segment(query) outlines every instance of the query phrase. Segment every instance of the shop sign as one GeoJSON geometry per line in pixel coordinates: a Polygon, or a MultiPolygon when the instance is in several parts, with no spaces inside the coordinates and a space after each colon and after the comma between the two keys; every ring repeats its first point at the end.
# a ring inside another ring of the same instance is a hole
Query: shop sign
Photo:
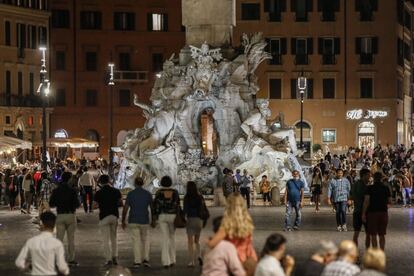
{"type": "Polygon", "coordinates": [[[351,110],[347,111],[346,115],[346,119],[350,120],[369,119],[383,118],[388,116],[388,112],[387,111],[377,110],[371,110],[353,109],[355,110],[351,110]]]}
{"type": "Polygon", "coordinates": [[[60,129],[56,131],[54,135],[54,139],[55,138],[67,139],[68,138],[68,134],[67,134],[66,130],[62,129],[60,129]]]}

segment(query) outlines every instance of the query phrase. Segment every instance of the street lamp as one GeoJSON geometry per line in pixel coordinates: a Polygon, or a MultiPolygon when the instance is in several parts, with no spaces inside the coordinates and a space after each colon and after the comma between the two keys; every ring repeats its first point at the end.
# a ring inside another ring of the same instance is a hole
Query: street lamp
{"type": "Polygon", "coordinates": [[[108,66],[109,72],[109,76],[108,85],[110,89],[109,90],[109,167],[108,172],[110,176],[112,176],[113,170],[113,155],[112,146],[113,140],[112,136],[113,132],[113,102],[112,104],[113,96],[113,86],[115,85],[114,78],[114,63],[109,63],[108,66]]]}
{"type": "Polygon", "coordinates": [[[303,106],[305,95],[305,94],[307,91],[307,78],[304,76],[303,71],[302,72],[298,79],[297,80],[297,88],[300,94],[300,100],[301,104],[300,111],[300,144],[299,148],[302,149],[304,148],[303,139],[303,106]]]}
{"type": "Polygon", "coordinates": [[[47,133],[46,122],[46,108],[47,98],[50,93],[50,82],[47,78],[46,61],[46,52],[47,48],[43,46],[38,48],[40,49],[42,55],[41,58],[40,80],[40,84],[38,88],[37,93],[41,95],[42,101],[42,146],[43,144],[42,153],[42,166],[43,170],[47,170],[47,149],[46,142],[47,136],[46,131],[47,133]]]}

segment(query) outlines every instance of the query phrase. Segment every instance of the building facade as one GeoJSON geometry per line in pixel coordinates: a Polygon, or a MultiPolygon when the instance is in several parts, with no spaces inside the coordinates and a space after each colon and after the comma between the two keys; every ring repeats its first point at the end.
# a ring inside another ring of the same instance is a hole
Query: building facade
{"type": "Polygon", "coordinates": [[[303,105],[303,140],[309,154],[316,143],[325,149],[340,152],[346,150],[348,146],[373,147],[378,143],[385,144],[409,144],[412,140],[412,48],[413,42],[412,16],[414,8],[413,1],[394,0],[390,1],[368,0],[237,0],[237,22],[234,32],[234,44],[239,45],[242,33],[263,32],[269,44],[268,49],[273,58],[259,68],[261,90],[257,97],[269,98],[273,116],[283,113],[285,124],[297,127],[297,139],[299,139],[300,115],[300,94],[297,88],[297,78],[304,75],[307,79],[307,88],[303,105]]]}
{"type": "MultiPolygon", "coordinates": [[[[48,46],[49,22],[50,14],[48,10],[48,2],[45,0],[0,0],[0,22],[1,26],[0,37],[0,125],[0,135],[12,136],[33,142],[34,150],[32,157],[39,157],[42,138],[42,99],[37,92],[40,82],[41,53],[38,46],[48,46]]],[[[47,107],[47,131],[49,128],[49,119],[53,109],[47,107]]]]}
{"type": "Polygon", "coordinates": [[[184,46],[185,36],[181,23],[181,0],[166,1],[156,0],[131,1],[127,0],[112,1],[108,0],[51,0],[51,64],[53,72],[53,90],[55,94],[55,108],[51,124],[52,135],[60,130],[65,130],[69,137],[87,138],[100,142],[99,152],[106,157],[108,152],[110,130],[109,121],[112,115],[113,126],[112,137],[114,146],[118,145],[128,130],[143,126],[145,120],[140,109],[133,105],[134,93],[140,102],[149,103],[151,89],[157,74],[162,68],[163,62],[184,46]],[[114,63],[114,84],[111,98],[108,83],[108,63],[114,63]]]}

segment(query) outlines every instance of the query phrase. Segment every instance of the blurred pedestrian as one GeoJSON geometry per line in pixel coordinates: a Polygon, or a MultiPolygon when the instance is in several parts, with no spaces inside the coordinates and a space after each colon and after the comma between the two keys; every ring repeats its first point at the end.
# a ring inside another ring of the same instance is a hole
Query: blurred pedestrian
{"type": "Polygon", "coordinates": [[[64,247],[61,241],[57,239],[53,236],[53,233],[56,221],[56,216],[50,212],[45,212],[40,215],[41,225],[41,233],[27,241],[21,250],[15,262],[16,266],[21,270],[25,270],[31,267],[31,275],[56,275],[58,274],[69,275],[69,268],[65,260],[64,253],[64,247]]]}
{"type": "Polygon", "coordinates": [[[261,191],[261,192],[263,196],[263,204],[265,207],[267,201],[269,205],[271,205],[270,184],[271,183],[267,180],[267,176],[263,174],[262,179],[259,184],[261,191]]]}
{"type": "Polygon", "coordinates": [[[160,182],[161,187],[156,193],[154,201],[154,218],[158,221],[162,235],[162,239],[161,240],[162,244],[161,261],[164,268],[168,268],[174,266],[176,262],[175,232],[174,221],[176,217],[180,207],[180,200],[178,192],[176,189],[171,188],[172,184],[172,179],[168,176],[163,176],[160,182]]]}
{"type": "Polygon", "coordinates": [[[247,204],[247,208],[250,208],[250,193],[253,187],[252,186],[252,181],[246,169],[244,169],[243,172],[243,174],[240,179],[241,180],[239,188],[240,190],[240,194],[241,194],[243,198],[245,198],[247,204]]]}
{"type": "Polygon", "coordinates": [[[63,242],[66,233],[68,244],[68,252],[67,256],[68,260],[68,264],[71,266],[76,266],[79,264],[75,259],[75,232],[77,223],[75,214],[76,210],[80,205],[77,195],[74,189],[70,187],[68,183],[72,177],[72,173],[68,172],[64,172],[61,177],[61,182],[57,188],[53,190],[49,202],[50,207],[56,207],[57,211],[56,228],[56,235],[59,240],[63,242]]]}
{"type": "Polygon", "coordinates": [[[135,189],[129,192],[126,199],[122,214],[122,228],[127,229],[131,237],[134,256],[134,268],[139,268],[142,264],[147,267],[150,267],[150,239],[149,235],[150,225],[150,211],[152,208],[152,194],[143,188],[144,182],[141,177],[136,177],[134,182],[135,186],[135,189]],[[128,224],[126,224],[126,216],[129,210],[128,224]]]}
{"type": "Polygon", "coordinates": [[[322,195],[322,185],[323,181],[322,178],[322,174],[321,170],[317,167],[315,167],[313,171],[313,173],[311,183],[311,190],[313,198],[313,200],[315,204],[316,212],[319,212],[320,198],[321,193],[322,195]]]}
{"type": "Polygon", "coordinates": [[[101,189],[95,194],[94,201],[98,203],[99,211],[99,225],[100,229],[103,239],[103,249],[106,259],[106,266],[114,265],[118,265],[118,261],[117,230],[119,214],[119,207],[123,205],[122,200],[122,196],[119,190],[114,188],[110,184],[110,179],[108,175],[101,175],[98,180],[101,187],[101,189]]]}
{"type": "Polygon", "coordinates": [[[334,261],[327,265],[323,271],[322,276],[354,276],[360,272],[360,268],[354,264],[358,258],[358,249],[353,241],[345,240],[340,243],[339,247],[338,256],[338,260],[334,261]]]}
{"type": "Polygon", "coordinates": [[[321,241],[318,249],[305,263],[295,274],[302,276],[320,276],[322,273],[326,265],[336,260],[337,256],[338,250],[337,246],[331,241],[321,241]]]}
{"type": "Polygon", "coordinates": [[[85,213],[92,213],[93,211],[93,200],[95,184],[95,180],[92,174],[88,172],[88,168],[84,165],[82,174],[79,178],[79,187],[81,187],[82,193],[83,205],[85,213]]]}
{"type": "Polygon", "coordinates": [[[349,200],[350,191],[351,187],[349,181],[343,177],[343,169],[340,168],[336,170],[336,178],[332,179],[331,180],[328,187],[328,205],[334,205],[336,213],[337,230],[340,232],[342,231],[347,232],[346,217],[347,204],[351,203],[349,200]]]}
{"type": "Polygon", "coordinates": [[[278,234],[272,234],[267,238],[263,249],[261,254],[261,258],[256,268],[254,276],[288,276],[292,275],[293,268],[295,263],[293,257],[286,255],[285,257],[286,245],[286,239],[282,235],[278,234]]]}
{"type": "Polygon", "coordinates": [[[386,258],[385,253],[381,249],[375,248],[369,248],[365,253],[363,259],[363,267],[364,267],[363,271],[356,275],[359,276],[385,276],[386,262],[386,258]]]}

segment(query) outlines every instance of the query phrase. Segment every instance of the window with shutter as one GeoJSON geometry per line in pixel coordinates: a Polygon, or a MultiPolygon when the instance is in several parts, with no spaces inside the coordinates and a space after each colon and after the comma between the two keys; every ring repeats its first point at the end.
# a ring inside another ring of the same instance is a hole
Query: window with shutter
{"type": "Polygon", "coordinates": [[[282,12],[286,12],[286,0],[265,0],[264,3],[264,12],[268,12],[268,21],[273,22],[281,22],[282,20],[282,12]]]}
{"type": "Polygon", "coordinates": [[[85,57],[86,66],[86,71],[96,71],[97,69],[97,53],[95,52],[86,52],[85,57]]]}
{"type": "Polygon", "coordinates": [[[335,98],[335,79],[329,78],[325,79],[323,79],[323,98],[326,99],[330,99],[335,98]]]}
{"type": "Polygon", "coordinates": [[[356,39],[357,46],[356,51],[357,54],[359,54],[360,64],[372,64],[374,63],[374,59],[373,55],[378,53],[378,41],[376,37],[361,37],[356,39]]]}
{"type": "Polygon", "coordinates": [[[23,96],[23,74],[22,72],[18,72],[18,76],[17,74],[18,80],[18,87],[17,92],[18,90],[18,96],[21,96],[19,97],[23,96]]]}
{"type": "Polygon", "coordinates": [[[5,21],[5,26],[4,30],[6,31],[4,31],[5,37],[4,35],[5,39],[5,44],[6,46],[10,46],[11,44],[11,28],[10,21],[5,21]]]}
{"type": "Polygon", "coordinates": [[[241,6],[241,20],[260,20],[260,4],[258,3],[242,3],[241,6]]]}
{"type": "Polygon", "coordinates": [[[131,95],[130,90],[126,89],[122,89],[120,90],[119,91],[119,106],[123,107],[127,107],[131,105],[131,95]]]}
{"type": "Polygon", "coordinates": [[[63,51],[56,51],[55,56],[55,69],[58,70],[65,70],[65,52],[63,51]]]}
{"type": "Polygon", "coordinates": [[[151,13],[147,15],[147,19],[148,29],[150,31],[168,31],[168,19],[167,14],[163,14],[151,13]]]}
{"type": "Polygon", "coordinates": [[[371,78],[361,78],[360,81],[360,97],[363,98],[372,98],[373,96],[373,79],[371,78]]]}
{"type": "Polygon", "coordinates": [[[358,0],[360,1],[356,1],[356,12],[357,10],[360,14],[360,21],[372,21],[373,19],[373,12],[378,10],[378,0],[358,0]]]}
{"type": "Polygon", "coordinates": [[[339,0],[318,0],[318,11],[322,13],[322,15],[321,20],[325,22],[331,22],[335,21],[335,12],[339,12],[339,0]]]}
{"type": "Polygon", "coordinates": [[[295,41],[295,64],[298,65],[307,65],[308,63],[308,54],[312,54],[312,39],[302,38],[297,38],[295,41]]]}
{"type": "Polygon", "coordinates": [[[310,11],[311,10],[312,2],[311,0],[292,0],[292,4],[293,2],[295,3],[294,7],[295,17],[297,22],[304,22],[308,21],[308,11],[310,11]]]}
{"type": "Polygon", "coordinates": [[[114,15],[114,29],[117,30],[127,31],[131,31],[135,29],[135,15],[134,13],[124,12],[115,12],[114,15]]]}
{"type": "Polygon", "coordinates": [[[56,106],[65,106],[66,104],[66,96],[65,89],[57,89],[56,94],[55,102],[56,106]]]}
{"type": "Polygon", "coordinates": [[[320,46],[322,54],[322,64],[327,65],[331,65],[336,63],[335,58],[335,47],[334,38],[324,38],[319,42],[322,42],[322,46],[320,46]]]}
{"type": "Polygon", "coordinates": [[[282,64],[282,49],[281,44],[282,39],[278,38],[273,38],[269,40],[269,51],[273,59],[269,60],[269,64],[275,65],[279,65],[282,64]]]}
{"type": "Polygon", "coordinates": [[[54,10],[56,9],[52,10],[52,20],[51,20],[53,29],[54,28],[69,28],[70,26],[70,15],[68,10],[54,10]]]}
{"type": "Polygon", "coordinates": [[[153,53],[152,56],[152,67],[154,72],[158,72],[162,71],[163,63],[163,54],[161,53],[153,53]]]}
{"type": "Polygon", "coordinates": [[[81,19],[81,29],[87,29],[94,30],[101,29],[102,27],[102,13],[98,11],[81,11],[80,15],[81,19]]]}
{"type": "Polygon", "coordinates": [[[130,64],[130,54],[128,53],[119,53],[119,69],[123,71],[129,71],[131,69],[130,64]]]}
{"type": "Polygon", "coordinates": [[[98,100],[97,98],[98,96],[97,90],[87,90],[86,93],[86,106],[91,107],[97,106],[98,100]]]}
{"type": "Polygon", "coordinates": [[[269,99],[281,99],[282,92],[281,87],[281,79],[269,79],[269,99]]]}

